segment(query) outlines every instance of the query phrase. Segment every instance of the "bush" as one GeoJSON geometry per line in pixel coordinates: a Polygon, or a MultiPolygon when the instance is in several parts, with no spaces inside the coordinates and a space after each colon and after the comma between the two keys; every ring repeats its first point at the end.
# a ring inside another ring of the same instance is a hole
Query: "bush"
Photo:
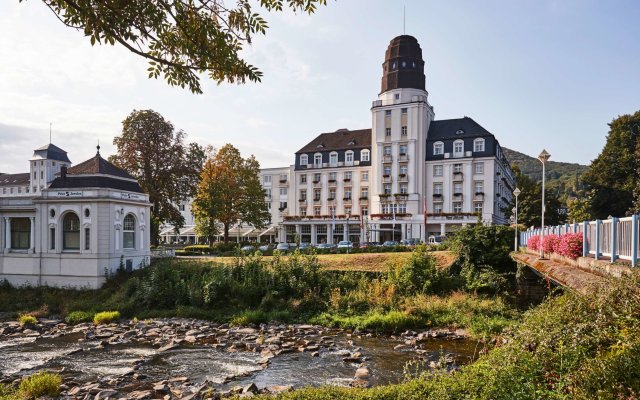
{"type": "Polygon", "coordinates": [[[545,235],[543,238],[541,247],[545,253],[557,253],[558,246],[560,241],[560,237],[558,235],[554,234],[548,234],[550,235],[545,235]]]}
{"type": "Polygon", "coordinates": [[[120,312],[116,311],[107,311],[103,312],[100,312],[94,315],[93,322],[96,325],[104,324],[108,324],[118,320],[120,319],[120,312]]]}
{"type": "Polygon", "coordinates": [[[70,312],[65,318],[65,321],[69,324],[73,325],[78,324],[84,322],[89,322],[93,320],[94,315],[92,312],[78,311],[72,311],[74,312],[70,312]]]}
{"type": "Polygon", "coordinates": [[[35,326],[38,322],[36,318],[32,315],[28,314],[23,314],[19,316],[19,320],[20,326],[24,327],[27,326],[35,326]]]}
{"type": "Polygon", "coordinates": [[[583,235],[580,233],[567,233],[569,234],[561,235],[560,242],[557,247],[557,253],[564,256],[569,258],[576,259],[583,255],[583,235]]]}
{"type": "Polygon", "coordinates": [[[527,242],[527,248],[530,250],[536,251],[540,250],[540,237],[539,235],[535,235],[530,237],[527,242]]]}
{"type": "Polygon", "coordinates": [[[31,399],[35,399],[43,396],[47,396],[56,398],[60,396],[60,385],[62,384],[62,380],[60,376],[56,374],[45,372],[40,372],[23,379],[19,386],[18,392],[20,397],[31,399]]]}

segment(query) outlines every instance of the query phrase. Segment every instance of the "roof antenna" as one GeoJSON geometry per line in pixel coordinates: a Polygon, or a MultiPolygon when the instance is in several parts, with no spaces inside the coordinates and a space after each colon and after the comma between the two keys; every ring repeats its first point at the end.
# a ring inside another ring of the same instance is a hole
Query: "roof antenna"
{"type": "Polygon", "coordinates": [[[406,5],[407,4],[403,5],[403,35],[407,34],[406,33],[406,5]]]}
{"type": "Polygon", "coordinates": [[[52,142],[52,124],[50,121],[50,145],[52,142]]]}

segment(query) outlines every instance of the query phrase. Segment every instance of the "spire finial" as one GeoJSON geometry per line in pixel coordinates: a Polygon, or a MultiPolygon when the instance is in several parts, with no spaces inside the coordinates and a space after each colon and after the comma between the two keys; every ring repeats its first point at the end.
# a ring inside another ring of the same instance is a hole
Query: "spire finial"
{"type": "Polygon", "coordinates": [[[98,145],[96,147],[97,151],[96,156],[100,156],[100,147],[99,142],[98,140],[98,145]]]}

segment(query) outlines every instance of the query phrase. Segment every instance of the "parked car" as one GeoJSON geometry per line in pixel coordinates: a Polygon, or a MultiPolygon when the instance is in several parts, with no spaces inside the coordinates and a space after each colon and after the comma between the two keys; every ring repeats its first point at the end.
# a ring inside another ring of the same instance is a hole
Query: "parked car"
{"type": "Polygon", "coordinates": [[[299,244],[298,249],[302,251],[307,250],[313,248],[313,246],[311,243],[305,242],[303,242],[299,244]]]}
{"type": "Polygon", "coordinates": [[[395,241],[385,241],[382,246],[385,247],[390,247],[399,246],[400,244],[399,242],[395,241]]]}
{"type": "Polygon", "coordinates": [[[434,245],[440,244],[441,243],[447,239],[445,235],[435,235],[437,236],[431,235],[429,238],[429,244],[434,245]]]}
{"type": "Polygon", "coordinates": [[[352,249],[353,247],[353,243],[350,241],[340,241],[337,246],[338,249],[352,249]]]}
{"type": "Polygon", "coordinates": [[[276,250],[283,252],[288,252],[291,250],[291,246],[287,243],[279,243],[276,248],[276,250]]]}
{"type": "Polygon", "coordinates": [[[269,244],[265,244],[267,245],[262,245],[257,249],[262,252],[267,252],[271,250],[272,248],[273,247],[269,244]]]}
{"type": "Polygon", "coordinates": [[[421,240],[412,238],[413,239],[407,239],[401,240],[401,244],[408,247],[414,247],[419,244],[420,244],[420,241],[421,240]]]}
{"type": "Polygon", "coordinates": [[[250,245],[245,245],[247,246],[244,246],[240,249],[241,251],[247,253],[256,251],[254,247],[250,245]]]}
{"type": "Polygon", "coordinates": [[[331,251],[332,250],[335,248],[335,245],[326,243],[322,243],[317,246],[318,250],[319,249],[331,251]]]}

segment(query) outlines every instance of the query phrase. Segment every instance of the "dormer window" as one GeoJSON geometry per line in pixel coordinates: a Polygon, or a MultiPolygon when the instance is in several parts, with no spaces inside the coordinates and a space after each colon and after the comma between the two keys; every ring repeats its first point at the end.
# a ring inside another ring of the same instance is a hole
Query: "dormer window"
{"type": "Polygon", "coordinates": [[[314,166],[317,167],[321,167],[322,165],[322,155],[318,153],[314,155],[314,166]]]}
{"type": "Polygon", "coordinates": [[[355,140],[351,140],[348,144],[350,146],[354,146],[355,144],[355,140]]]}
{"type": "Polygon", "coordinates": [[[371,161],[370,160],[370,151],[367,149],[365,149],[361,151],[360,157],[360,161],[365,162],[371,161]]]}
{"type": "Polygon", "coordinates": [[[458,140],[454,142],[454,157],[462,157],[464,153],[464,141],[460,140],[458,140]]]}
{"type": "Polygon", "coordinates": [[[433,154],[436,155],[442,155],[444,152],[444,143],[442,142],[435,142],[433,146],[433,154]]]}
{"type": "Polygon", "coordinates": [[[324,148],[325,147],[324,144],[321,143],[317,145],[317,148],[324,148]]]}
{"type": "Polygon", "coordinates": [[[334,152],[330,153],[330,165],[332,166],[336,166],[338,163],[338,154],[337,152],[334,152]]]}
{"type": "Polygon", "coordinates": [[[348,163],[353,163],[354,159],[354,155],[353,151],[350,150],[345,153],[345,162],[348,163]]]}
{"type": "Polygon", "coordinates": [[[308,163],[308,155],[304,154],[300,156],[300,164],[303,165],[307,165],[308,163]]]}
{"type": "Polygon", "coordinates": [[[484,152],[485,150],[485,140],[482,138],[478,138],[474,140],[474,152],[484,152]]]}
{"type": "Polygon", "coordinates": [[[465,133],[464,130],[460,129],[456,131],[456,134],[461,135],[459,134],[463,134],[465,133]]]}

